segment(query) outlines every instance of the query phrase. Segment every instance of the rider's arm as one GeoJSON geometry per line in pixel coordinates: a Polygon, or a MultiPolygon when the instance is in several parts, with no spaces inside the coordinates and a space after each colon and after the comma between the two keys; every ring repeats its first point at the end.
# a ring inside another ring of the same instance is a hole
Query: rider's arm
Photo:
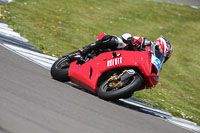
{"type": "Polygon", "coordinates": [[[143,47],[147,46],[151,47],[153,43],[151,42],[153,41],[148,40],[150,39],[144,38],[143,39],[142,47],[145,48],[143,47]]]}

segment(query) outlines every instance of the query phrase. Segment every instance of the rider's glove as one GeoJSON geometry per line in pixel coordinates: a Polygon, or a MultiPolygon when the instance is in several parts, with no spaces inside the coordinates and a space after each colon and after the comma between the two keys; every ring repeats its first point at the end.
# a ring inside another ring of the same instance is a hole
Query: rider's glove
{"type": "Polygon", "coordinates": [[[129,37],[128,39],[127,37],[126,43],[129,45],[134,45],[134,41],[133,37],[129,37]]]}
{"type": "Polygon", "coordinates": [[[142,47],[141,46],[141,43],[138,41],[137,41],[133,44],[138,48],[142,47]]]}
{"type": "Polygon", "coordinates": [[[129,37],[127,40],[127,44],[130,45],[134,46],[138,48],[140,48],[141,44],[138,40],[133,38],[134,37],[129,37]]]}

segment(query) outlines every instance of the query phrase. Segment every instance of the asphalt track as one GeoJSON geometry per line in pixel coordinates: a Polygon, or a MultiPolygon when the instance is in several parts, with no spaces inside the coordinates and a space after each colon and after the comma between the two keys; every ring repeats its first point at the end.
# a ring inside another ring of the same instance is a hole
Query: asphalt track
{"type": "Polygon", "coordinates": [[[200,0],[153,0],[155,1],[159,1],[157,2],[164,1],[173,3],[182,4],[189,5],[195,8],[199,8],[200,6],[200,0]]]}
{"type": "Polygon", "coordinates": [[[116,104],[104,101],[95,96],[70,85],[58,82],[52,79],[51,78],[48,70],[41,67],[15,54],[0,46],[0,119],[0,133],[68,133],[66,132],[75,133],[126,133],[130,132],[143,133],[186,133],[191,132],[176,126],[156,117],[120,106],[116,104]]]}

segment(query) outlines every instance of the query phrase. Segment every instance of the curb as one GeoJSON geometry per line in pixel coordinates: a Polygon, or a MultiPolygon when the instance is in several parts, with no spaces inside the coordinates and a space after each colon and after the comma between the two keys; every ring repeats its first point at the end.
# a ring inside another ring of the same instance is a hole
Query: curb
{"type": "Polygon", "coordinates": [[[6,4],[12,2],[12,0],[0,0],[0,4],[6,4]]]}

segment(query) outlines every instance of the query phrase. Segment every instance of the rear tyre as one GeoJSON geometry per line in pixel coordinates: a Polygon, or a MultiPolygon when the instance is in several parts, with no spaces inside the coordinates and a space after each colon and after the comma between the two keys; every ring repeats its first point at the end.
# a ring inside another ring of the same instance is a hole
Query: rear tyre
{"type": "MultiPolygon", "coordinates": [[[[134,92],[135,91],[139,89],[141,87],[143,80],[140,75],[136,73],[136,74],[129,78],[125,81],[120,84],[120,86],[117,86],[113,87],[112,84],[113,84],[112,82],[107,80],[102,83],[99,88],[97,92],[97,94],[100,98],[108,101],[112,101],[117,100],[121,98],[127,98],[131,97],[134,92]]],[[[116,84],[118,83],[113,83],[116,84]]]]}
{"type": "Polygon", "coordinates": [[[69,81],[68,73],[69,65],[70,67],[70,62],[67,56],[64,56],[60,58],[52,65],[51,70],[50,72],[53,79],[63,82],[65,82],[69,81]]]}

